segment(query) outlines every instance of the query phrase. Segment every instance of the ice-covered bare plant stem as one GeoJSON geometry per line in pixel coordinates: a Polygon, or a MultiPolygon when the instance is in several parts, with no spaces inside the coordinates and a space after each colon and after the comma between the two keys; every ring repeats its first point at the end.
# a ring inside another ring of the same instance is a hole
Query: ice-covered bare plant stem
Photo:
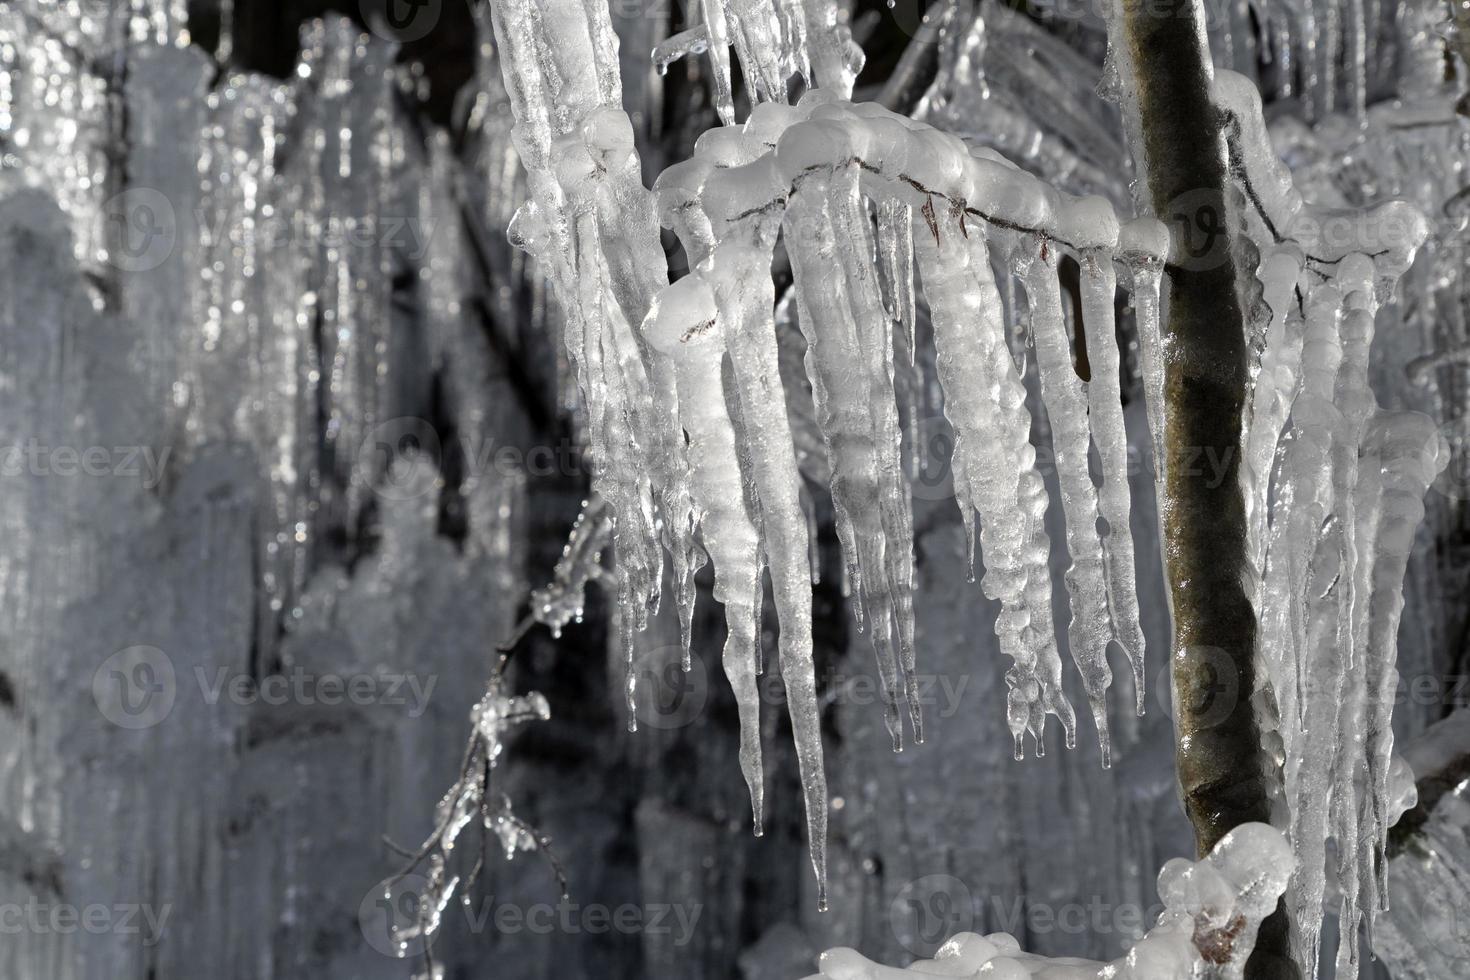
{"type": "MultiPolygon", "coordinates": [[[[1256,623],[1247,550],[1245,486],[1238,477],[1249,378],[1246,322],[1230,229],[1225,223],[1229,175],[1225,129],[1211,93],[1213,77],[1202,4],[1196,0],[1171,0],[1160,4],[1118,3],[1109,20],[1111,67],[1119,74],[1136,166],[1147,191],[1141,195],[1149,210],[1177,232],[1175,246],[1188,241],[1196,228],[1217,226],[1202,256],[1173,255],[1164,281],[1167,312],[1161,334],[1170,355],[1164,359],[1160,504],[1167,581],[1174,633],[1170,659],[1175,708],[1177,769],[1184,802],[1202,854],[1238,823],[1270,820],[1269,765],[1264,758],[1251,697],[1239,696],[1219,715],[1219,705],[1203,693],[1222,680],[1244,696],[1256,690],[1256,623]],[[1205,451],[1227,462],[1224,476],[1213,487],[1193,474],[1187,461],[1205,451]]],[[[1282,913],[1266,920],[1253,959],[1253,976],[1274,975],[1267,958],[1289,975],[1282,913]]]]}
{"type": "Polygon", "coordinates": [[[909,980],[937,976],[1018,980],[1034,976],[1048,980],[1240,980],[1263,919],[1272,911],[1291,871],[1290,849],[1280,831],[1255,822],[1235,828],[1198,862],[1176,857],[1164,865],[1158,876],[1158,892],[1164,908],[1156,924],[1121,957],[1107,964],[1068,957],[1052,959],[1026,953],[1009,933],[962,933],[950,938],[930,960],[919,961],[906,970],[874,964],[851,948],[829,949],[818,961],[822,973],[807,980],[909,980]]]}
{"type": "Polygon", "coordinates": [[[427,865],[422,891],[414,896],[414,920],[401,927],[393,924],[390,940],[404,957],[413,942],[422,943],[423,980],[434,980],[442,975],[436,968],[432,949],[443,923],[444,912],[456,898],[468,905],[471,891],[486,868],[493,846],[509,861],[519,852],[538,851],[549,863],[564,901],[568,896],[567,878],[548,838],[514,813],[510,797],[494,789],[493,780],[510,731],[527,722],[548,720],[551,711],[545,698],[535,691],[522,696],[507,693],[504,671],[510,657],[502,652],[485,692],[471,711],[471,729],[457,779],[436,806],[434,832],[414,851],[386,842],[407,860],[403,867],[385,882],[384,900],[391,901],[396,884],[427,865]],[[455,857],[465,830],[476,830],[472,865],[462,871],[455,857]]]}
{"type": "MultiPolygon", "coordinates": [[[[1062,646],[1075,662],[1107,765],[1109,647],[1124,651],[1141,708],[1144,654],[1135,584],[1115,302],[1120,285],[1132,298],[1152,443],[1161,462],[1167,573],[1176,620],[1171,659],[1179,728],[1179,776],[1203,855],[1236,826],[1272,820],[1291,831],[1300,866],[1288,894],[1301,919],[1294,959],[1314,970],[1327,827],[1339,841],[1345,922],[1356,923],[1380,860],[1386,816],[1376,787],[1360,807],[1353,785],[1379,787],[1389,761],[1385,719],[1368,692],[1386,683],[1413,509],[1440,457],[1419,415],[1378,411],[1364,373],[1373,318],[1425,235],[1423,219],[1399,204],[1358,213],[1358,232],[1329,242],[1311,236],[1325,212],[1305,206],[1273,152],[1255,87],[1238,74],[1211,71],[1197,4],[1120,10],[1112,19],[1112,68],[1142,178],[1141,217],[1130,219],[1102,198],[1066,195],[989,151],[876,105],[850,102],[859,56],[829,4],[705,3],[702,33],[671,40],[653,53],[661,67],[682,55],[709,54],[721,125],[646,190],[619,91],[615,39],[603,4],[498,0],[491,7],[532,195],[510,230],[550,277],[564,315],[566,344],[587,409],[596,493],[608,508],[627,655],[659,594],[667,550],[687,646],[693,573],[708,554],[727,625],[723,661],[740,709],[741,760],[759,833],[764,807],[757,694],[763,576],[768,570],[780,628],[780,664],[800,760],[814,871],[825,882],[826,791],[811,650],[810,537],[778,360],[771,268],[778,242],[785,246],[854,614],[872,641],[895,750],[906,725],[923,741],[915,682],[913,528],[895,381],[913,347],[919,284],[930,317],[945,415],[956,433],[951,473],[974,564],[977,533],[1001,651],[1009,658],[1005,715],[1020,757],[1028,732],[1040,754],[1049,713],[1074,743],[1075,719],[1062,689],[1062,646]],[[1068,554],[1065,645],[1054,628],[1044,486],[1029,431],[1034,410],[1048,419],[1068,554]],[[1008,338],[997,272],[1024,290],[1026,331],[1039,377],[1039,399],[1030,399],[1008,338]],[[670,286],[658,253],[657,224],[676,233],[693,271],[670,286]],[[754,108],[736,124],[728,48],[739,51],[754,108]],[[1059,269],[1064,256],[1078,264],[1081,317],[1069,317],[1059,269]],[[1189,462],[1203,454],[1226,467],[1209,481],[1189,462]],[[789,106],[785,78],[802,73],[809,91],[789,106]],[[1204,696],[1218,682],[1234,695],[1225,706],[1204,696]],[[1085,340],[1091,372],[1085,381],[1074,365],[1085,340]]],[[[1253,975],[1292,974],[1282,917],[1266,920],[1253,975]]]]}
{"type": "Polygon", "coordinates": [[[1263,925],[1245,975],[1251,978],[1317,976],[1328,835],[1338,842],[1337,876],[1342,898],[1338,975],[1356,976],[1358,920],[1382,907],[1391,732],[1380,680],[1392,672],[1393,647],[1374,640],[1396,629],[1408,543],[1399,530],[1423,517],[1421,499],[1443,460],[1427,416],[1380,411],[1367,380],[1368,350],[1380,301],[1407,268],[1428,229],[1413,209],[1391,203],[1370,211],[1369,230],[1349,241],[1325,242],[1300,230],[1316,227],[1266,135],[1257,92],[1241,77],[1212,71],[1201,3],[1180,0],[1158,4],[1117,3],[1110,14],[1110,57],[1142,182],[1141,202],[1174,231],[1165,278],[1161,514],[1174,637],[1171,655],[1180,785],[1202,854],[1236,825],[1273,819],[1289,828],[1298,865],[1284,903],[1263,925]],[[1393,483],[1410,499],[1393,508],[1401,520],[1394,529],[1378,523],[1386,496],[1384,444],[1394,445],[1393,483]],[[1202,482],[1186,462],[1204,452],[1228,462],[1222,480],[1202,482]],[[1231,691],[1224,704],[1210,691],[1231,691]]]}

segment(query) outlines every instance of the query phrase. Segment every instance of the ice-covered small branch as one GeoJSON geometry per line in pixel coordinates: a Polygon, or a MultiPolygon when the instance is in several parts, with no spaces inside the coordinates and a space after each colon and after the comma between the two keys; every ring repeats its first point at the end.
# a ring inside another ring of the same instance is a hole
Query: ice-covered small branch
{"type": "Polygon", "coordinates": [[[416,919],[402,928],[395,926],[391,938],[404,956],[411,942],[422,942],[427,978],[436,977],[432,946],[443,923],[443,914],[457,895],[468,904],[469,893],[485,869],[492,840],[507,860],[524,851],[539,851],[550,865],[563,898],[568,894],[565,874],[551,849],[551,840],[514,814],[509,797],[493,788],[492,779],[504,749],[506,736],[515,727],[531,721],[546,721],[551,715],[545,698],[533,692],[523,696],[505,694],[503,675],[498,670],[492,673],[486,693],[471,711],[472,728],[457,779],[436,807],[434,832],[413,852],[391,844],[408,862],[386,884],[385,899],[392,900],[392,888],[405,877],[427,864],[424,892],[416,896],[416,919]],[[472,866],[462,875],[454,872],[454,857],[463,833],[473,823],[478,831],[472,866]]]}
{"type": "Polygon", "coordinates": [[[1196,862],[1176,857],[1159,872],[1158,889],[1164,908],[1157,924],[1122,957],[1107,964],[1071,958],[1051,959],[1022,951],[1015,937],[1003,932],[982,936],[967,932],[949,939],[932,960],[913,963],[907,970],[876,965],[850,948],[829,949],[820,959],[821,974],[807,980],[911,980],[939,975],[960,978],[1007,980],[1177,980],[1184,978],[1241,979],[1262,923],[1284,890],[1292,865],[1291,851],[1282,834],[1266,824],[1244,824],[1223,837],[1206,857],[1196,862]]]}

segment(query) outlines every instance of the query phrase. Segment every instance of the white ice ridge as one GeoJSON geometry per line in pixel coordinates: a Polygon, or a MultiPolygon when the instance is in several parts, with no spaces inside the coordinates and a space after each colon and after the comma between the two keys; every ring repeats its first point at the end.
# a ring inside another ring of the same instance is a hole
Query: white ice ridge
{"type": "Polygon", "coordinates": [[[1165,864],[1158,877],[1158,889],[1164,908],[1157,924],[1124,956],[1109,963],[1027,954],[1012,935],[962,933],[948,940],[932,960],[919,961],[904,969],[877,965],[848,947],[829,950],[819,959],[820,974],[806,980],[912,980],[937,976],[986,980],[1176,980],[1198,976],[1234,980],[1242,977],[1261,922],[1274,910],[1292,868],[1291,852],[1281,832],[1263,824],[1249,823],[1236,828],[1198,863],[1177,857],[1165,864]]]}
{"type": "Polygon", "coordinates": [[[734,125],[736,112],[730,50],[733,46],[741,64],[746,90],[753,102],[788,102],[788,80],[799,74],[807,87],[820,87],[840,97],[849,99],[863,63],[863,52],[852,40],[846,13],[830,0],[700,0],[692,6],[704,23],[662,41],[650,55],[660,73],[684,56],[708,54],[715,108],[723,125],[734,125]]]}
{"type": "MultiPolygon", "coordinates": [[[[1265,716],[1282,765],[1284,820],[1289,826],[1298,867],[1287,894],[1297,959],[1310,979],[1320,975],[1320,935],[1329,883],[1336,881],[1343,935],[1351,937],[1386,906],[1386,834],[1394,818],[1389,781],[1397,632],[1408,556],[1423,510],[1422,497],[1448,458],[1433,421],[1423,414],[1381,410],[1369,384],[1368,365],[1376,318],[1428,232],[1425,218],[1405,203],[1391,201],[1361,212],[1308,207],[1272,149],[1254,87],[1238,75],[1220,71],[1215,82],[1215,99],[1231,120],[1231,156],[1241,225],[1260,256],[1256,272],[1266,310],[1260,317],[1258,357],[1242,442],[1251,556],[1258,576],[1259,656],[1268,687],[1265,716]],[[1329,868],[1329,838],[1336,843],[1329,868]]],[[[1336,976],[1358,976],[1356,938],[1339,943],[1336,976]]]]}
{"type": "Polygon", "coordinates": [[[1003,309],[989,260],[992,247],[1025,272],[1044,398],[1052,422],[1073,563],[1071,646],[1107,758],[1105,694],[1111,678],[1105,651],[1117,639],[1128,654],[1141,693],[1143,652],[1136,605],[1117,349],[1112,313],[1117,263],[1123,265],[1142,309],[1153,311],[1146,361],[1158,363],[1157,280],[1169,239],[1161,224],[1146,218],[1123,226],[1102,199],[1066,197],[992,153],[874,105],[848,103],[817,89],[795,106],[758,104],[745,125],[711,130],[697,142],[694,157],[667,169],[655,184],[661,219],[678,235],[700,275],[733,283],[768,266],[778,234],[785,236],[808,353],[806,364],[833,470],[832,491],[857,614],[872,638],[885,691],[885,714],[896,747],[901,746],[900,695],[907,696],[916,737],[922,735],[914,695],[912,527],[895,407],[893,335],[908,336],[915,264],[931,309],[947,416],[957,432],[953,466],[956,495],[972,539],[977,515],[986,571],[982,588],[1003,605],[996,631],[1009,658],[1007,716],[1019,752],[1028,729],[1041,752],[1045,715],[1056,714],[1073,743],[1073,712],[1061,692],[1061,670],[1052,618],[1044,485],[1037,471],[1023,384],[1006,346],[1003,309]],[[1061,315],[1056,262],[1066,252],[1085,267],[1088,345],[1098,379],[1091,385],[1078,379],[1061,315]],[[1101,492],[1088,471],[1087,454],[1095,441],[1103,456],[1101,492]],[[1107,518],[1108,534],[1098,535],[1098,514],[1107,518]],[[725,256],[742,255],[739,270],[725,256]]]}

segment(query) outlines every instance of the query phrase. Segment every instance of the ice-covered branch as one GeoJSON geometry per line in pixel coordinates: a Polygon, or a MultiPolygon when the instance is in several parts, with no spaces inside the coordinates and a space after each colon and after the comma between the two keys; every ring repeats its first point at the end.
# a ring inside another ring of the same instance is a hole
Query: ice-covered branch
{"type": "Polygon", "coordinates": [[[937,976],[1015,980],[1175,980],[1192,977],[1239,980],[1263,919],[1273,911],[1293,866],[1289,846],[1280,832],[1264,824],[1244,824],[1223,837],[1208,856],[1196,862],[1176,857],[1159,872],[1158,889],[1164,908],[1157,924],[1122,957],[1107,964],[1071,958],[1051,959],[1022,951],[1015,937],[1002,932],[984,936],[966,932],[948,940],[932,960],[920,961],[905,969],[876,965],[850,948],[829,949],[820,959],[820,974],[807,980],[898,980],[937,976]]]}

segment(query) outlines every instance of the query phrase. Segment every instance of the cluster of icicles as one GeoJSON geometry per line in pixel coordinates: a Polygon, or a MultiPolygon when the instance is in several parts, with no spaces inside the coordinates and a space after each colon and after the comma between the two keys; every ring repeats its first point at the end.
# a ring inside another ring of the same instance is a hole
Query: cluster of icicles
{"type": "Polygon", "coordinates": [[[922,740],[915,671],[911,510],[893,382],[894,350],[913,351],[916,269],[931,311],[947,414],[955,429],[954,486],[973,545],[977,512],[985,556],[984,591],[1003,606],[996,630],[1009,660],[1007,717],[1019,757],[1028,730],[1040,753],[1047,714],[1060,718],[1069,746],[1075,742],[1075,716],[1062,690],[1062,666],[1053,626],[1045,486],[1036,465],[1025,386],[1009,348],[992,264],[1020,270],[1057,457],[1070,553],[1071,647],[1107,759],[1108,644],[1116,640],[1129,655],[1141,705],[1143,644],[1136,603],[1114,301],[1119,276],[1136,285],[1145,360],[1159,373],[1158,286],[1168,235],[1155,220],[1121,223],[1103,199],[1070,199],[991,153],[872,105],[853,105],[827,89],[812,90],[797,107],[761,102],[744,125],[719,128],[700,139],[693,159],[669,169],[650,195],[641,185],[630,123],[622,111],[610,25],[595,4],[564,11],[509,1],[491,7],[533,200],[520,210],[510,232],[549,272],[565,315],[567,352],[578,373],[596,474],[594,489],[612,513],[627,654],[660,594],[664,545],[669,554],[687,653],[694,575],[708,553],[729,629],[723,664],[740,706],[742,762],[758,832],[763,821],[758,683],[762,573],[769,569],[780,627],[779,657],[802,772],[814,868],[825,881],[826,790],[811,645],[811,540],[778,366],[771,261],[782,234],[793,262],[807,367],[832,468],[832,490],[854,606],[877,652],[886,721],[896,749],[902,747],[901,699],[917,740],[922,740]],[[1074,371],[1056,266],[1065,252],[1081,263],[1091,386],[1074,371]],[[696,272],[669,287],[657,240],[659,218],[680,236],[696,272]],[[1087,471],[1093,442],[1103,458],[1101,491],[1087,471]]]}
{"type": "Polygon", "coordinates": [[[788,79],[797,74],[810,84],[848,97],[865,59],[834,4],[809,0],[697,0],[696,6],[703,22],[660,43],[652,53],[653,62],[662,74],[675,61],[688,55],[707,55],[715,108],[724,126],[734,125],[736,116],[730,48],[737,54],[748,93],[757,102],[786,102],[788,79]]]}
{"type": "MultiPolygon", "coordinates": [[[[1127,462],[1114,305],[1119,286],[1131,291],[1154,457],[1162,459],[1164,351],[1160,336],[1160,281],[1172,248],[1167,228],[1149,217],[1122,222],[1104,199],[1067,197],[993,153],[871,104],[849,103],[851,76],[786,106],[783,93],[750,83],[759,100],[744,124],[711,130],[647,192],[621,99],[615,39],[605,6],[500,0],[491,6],[532,198],[517,214],[510,235],[548,271],[565,318],[565,342],[585,403],[597,493],[611,516],[626,656],[657,602],[668,551],[687,661],[695,575],[708,553],[728,626],[723,665],[739,704],[742,765],[759,834],[763,819],[758,677],[763,573],[769,570],[780,628],[779,659],[802,773],[813,866],[825,889],[826,789],[811,649],[811,537],[778,362],[771,263],[779,239],[791,259],[808,376],[827,453],[848,585],[877,655],[887,728],[900,749],[904,699],[916,740],[923,740],[915,682],[911,505],[893,379],[913,350],[916,272],[930,312],[945,413],[955,432],[951,473],[973,553],[977,528],[984,559],[983,592],[1001,605],[995,631],[1009,664],[1006,715],[1019,758],[1028,731],[1041,753],[1046,715],[1058,716],[1070,747],[1076,738],[1052,617],[1045,485],[1037,469],[1024,381],[1009,345],[995,269],[1017,277],[1026,295],[1032,348],[1052,440],[1068,547],[1069,642],[1107,762],[1108,646],[1116,642],[1129,658],[1141,709],[1144,653],[1135,589],[1127,462]],[[1076,259],[1090,382],[1076,374],[1058,269],[1063,254],[1076,259]],[[695,271],[670,286],[657,234],[660,223],[676,232],[695,271]],[[1098,450],[1100,481],[1088,471],[1091,448],[1098,450]]],[[[1218,104],[1230,117],[1232,170],[1239,184],[1236,223],[1259,251],[1262,300],[1250,315],[1259,365],[1242,447],[1267,668],[1278,718],[1291,837],[1304,866],[1292,885],[1303,947],[1316,948],[1327,834],[1337,837],[1346,919],[1354,922],[1381,856],[1390,738],[1387,709],[1405,559],[1439,449],[1425,416],[1377,411],[1365,374],[1374,313],[1423,241],[1425,222],[1403,204],[1338,215],[1305,208],[1272,150],[1254,85],[1224,70],[1214,82],[1218,104]]]]}
{"type": "MultiPolygon", "coordinates": [[[[1424,217],[1397,201],[1356,213],[1304,206],[1288,172],[1272,154],[1244,154],[1240,170],[1256,201],[1245,217],[1261,256],[1257,275],[1270,316],[1261,322],[1259,366],[1242,441],[1249,541],[1257,581],[1258,657],[1270,696],[1263,709],[1269,742],[1282,768],[1281,825],[1288,828],[1299,866],[1288,893],[1297,962],[1309,978],[1317,976],[1328,874],[1328,839],[1336,841],[1332,869],[1341,898],[1337,977],[1358,976],[1357,924],[1372,921],[1387,902],[1385,847],[1391,823],[1392,711],[1397,681],[1395,666],[1404,580],[1427,489],[1447,462],[1448,451],[1433,420],[1421,413],[1380,409],[1369,383],[1369,357],[1379,306],[1408,267],[1428,231],[1424,217]]],[[[1256,91],[1241,78],[1223,73],[1216,84],[1217,102],[1235,118],[1240,146],[1268,145],[1256,91]]]]}
{"type": "MultiPolygon", "coordinates": [[[[1157,274],[1168,240],[1162,226],[1148,218],[1122,226],[1102,198],[1069,199],[987,151],[971,152],[960,140],[870,104],[854,105],[816,90],[795,107],[759,104],[744,126],[712,130],[698,141],[693,159],[670,168],[655,183],[661,219],[677,233],[696,271],[660,293],[644,325],[644,337],[676,365],[679,419],[689,439],[696,503],[718,583],[723,565],[758,573],[753,556],[758,530],[775,589],[782,634],[804,642],[807,546],[777,360],[770,267],[777,239],[783,236],[792,262],[809,379],[832,467],[832,491],[854,604],[876,649],[889,731],[901,746],[900,693],[906,696],[916,739],[923,739],[914,683],[911,512],[893,384],[894,351],[913,351],[916,269],[931,313],[946,414],[955,429],[952,471],[973,560],[977,513],[985,557],[984,591],[1002,605],[996,632],[1009,659],[1007,718],[1019,752],[1027,730],[1041,750],[1046,714],[1061,719],[1069,745],[1075,741],[1074,715],[1061,690],[1061,663],[1052,627],[1045,487],[1037,467],[1023,380],[1010,353],[992,262],[1018,271],[1030,302],[1032,335],[1056,451],[1070,553],[1071,646],[1107,758],[1107,645],[1115,640],[1128,652],[1141,697],[1143,645],[1134,586],[1126,454],[1113,309],[1120,264],[1128,278],[1142,271],[1145,311],[1157,311],[1157,274]],[[1056,267],[1064,251],[1075,255],[1083,271],[1084,322],[1095,381],[1086,385],[1074,371],[1056,267]],[[758,511],[743,507],[741,460],[749,460],[758,511]],[[1087,455],[1093,441],[1103,458],[1101,491],[1088,474],[1087,455]],[[736,398],[719,398],[722,364],[728,354],[736,398]],[[1096,532],[1100,513],[1110,530],[1096,532]]],[[[1146,316],[1147,348],[1157,352],[1158,318],[1146,316]]]]}
{"type": "Polygon", "coordinates": [[[1241,978],[1262,921],[1274,910],[1293,866],[1289,847],[1280,831],[1261,823],[1247,823],[1230,832],[1200,861],[1172,858],[1158,874],[1158,890],[1164,909],[1157,923],[1122,957],[1108,964],[1067,957],[1053,959],[1024,952],[1013,935],[963,933],[949,939],[931,960],[922,960],[902,969],[878,965],[848,947],[829,950],[819,959],[820,974],[807,980],[909,980],[938,976],[979,980],[1172,980],[1205,976],[1227,980],[1241,978]]]}

